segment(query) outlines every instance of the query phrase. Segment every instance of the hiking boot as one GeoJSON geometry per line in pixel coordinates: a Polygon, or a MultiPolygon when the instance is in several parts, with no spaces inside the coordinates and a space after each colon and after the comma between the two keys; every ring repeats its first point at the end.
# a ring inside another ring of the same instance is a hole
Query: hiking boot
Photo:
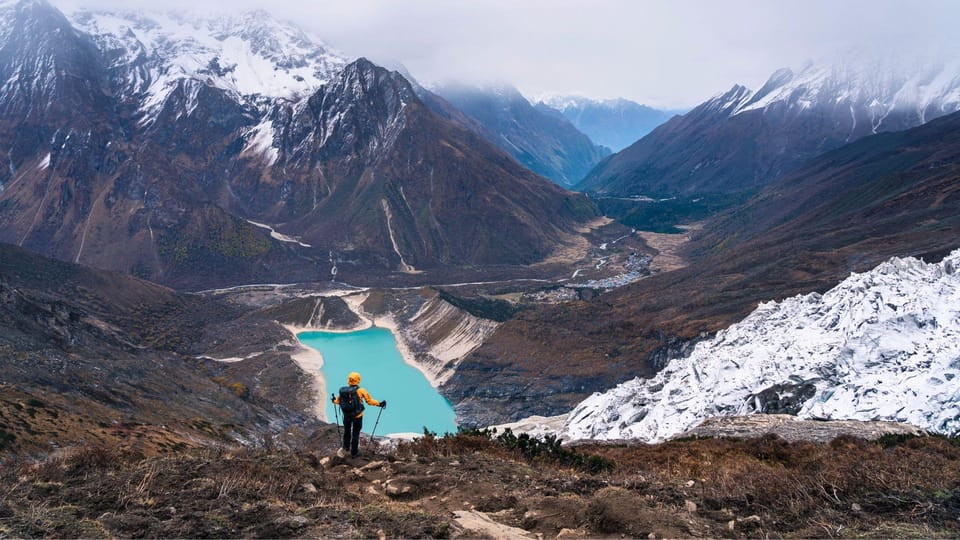
{"type": "Polygon", "coordinates": [[[338,458],[342,458],[344,457],[346,453],[345,449],[341,448],[338,448],[336,454],[338,458]]]}
{"type": "Polygon", "coordinates": [[[359,452],[355,453],[351,453],[351,458],[354,459],[355,459],[361,456],[361,453],[359,452]]]}

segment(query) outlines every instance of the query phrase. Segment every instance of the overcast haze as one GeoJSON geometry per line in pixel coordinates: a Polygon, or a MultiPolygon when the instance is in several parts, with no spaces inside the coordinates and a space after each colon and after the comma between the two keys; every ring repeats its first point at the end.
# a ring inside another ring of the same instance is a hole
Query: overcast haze
{"type": "MultiPolygon", "coordinates": [[[[351,57],[364,56],[383,64],[403,63],[415,77],[426,83],[453,80],[469,82],[501,81],[515,85],[530,98],[542,93],[578,94],[596,98],[626,97],[642,103],[667,108],[692,106],[738,82],[756,89],[778,67],[800,67],[807,60],[826,60],[848,50],[873,51],[896,49],[908,56],[928,56],[935,51],[960,51],[956,22],[960,21],[960,2],[945,0],[912,1],[870,0],[840,1],[692,1],[648,2],[625,0],[403,0],[303,1],[285,0],[203,1],[204,9],[265,9],[284,19],[292,20],[351,57]]],[[[197,6],[197,1],[65,0],[56,2],[60,6],[162,10],[197,6]]]]}

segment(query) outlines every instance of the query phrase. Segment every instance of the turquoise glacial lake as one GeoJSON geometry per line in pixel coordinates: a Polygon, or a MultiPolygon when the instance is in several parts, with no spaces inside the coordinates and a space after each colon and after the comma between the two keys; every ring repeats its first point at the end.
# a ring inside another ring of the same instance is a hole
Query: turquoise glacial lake
{"type": "MultiPolygon", "coordinates": [[[[376,401],[388,400],[388,405],[382,412],[375,434],[412,433],[422,434],[424,427],[439,434],[456,432],[455,415],[451,405],[429,382],[420,371],[405,362],[398,349],[393,335],[388,329],[370,328],[348,333],[316,332],[301,332],[297,336],[301,343],[319,351],[323,357],[322,373],[327,382],[326,411],[328,421],[335,422],[334,407],[329,395],[339,393],[339,388],[346,385],[348,374],[354,370],[361,374],[360,387],[366,389],[376,401]]],[[[380,409],[366,405],[362,432],[370,434],[373,429],[380,409]]]]}

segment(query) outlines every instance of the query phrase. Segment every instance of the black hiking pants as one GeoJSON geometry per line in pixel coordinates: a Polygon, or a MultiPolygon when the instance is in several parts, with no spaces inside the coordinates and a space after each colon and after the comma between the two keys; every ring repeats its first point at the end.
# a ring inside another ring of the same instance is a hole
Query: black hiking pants
{"type": "Polygon", "coordinates": [[[350,450],[351,456],[356,457],[359,453],[359,441],[363,417],[359,416],[352,419],[344,418],[343,449],[346,450],[350,450]]]}

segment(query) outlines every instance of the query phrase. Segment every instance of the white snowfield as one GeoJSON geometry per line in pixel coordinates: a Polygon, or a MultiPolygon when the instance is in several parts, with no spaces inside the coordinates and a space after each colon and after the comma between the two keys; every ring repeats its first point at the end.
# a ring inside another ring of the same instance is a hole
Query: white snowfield
{"type": "Polygon", "coordinates": [[[148,125],[161,110],[171,92],[187,80],[188,88],[198,83],[216,87],[235,95],[236,100],[256,104],[265,98],[294,100],[304,97],[328,81],[347,64],[346,58],[291,24],[278,22],[261,10],[228,17],[202,17],[164,13],[112,12],[79,10],[66,15],[76,27],[91,35],[102,51],[123,51],[111,67],[130,94],[140,97],[144,116],[141,125],[148,125]]]}
{"type": "Polygon", "coordinates": [[[799,397],[797,417],[809,419],[887,420],[906,422],[934,432],[952,434],[960,431],[960,271],[960,249],[935,265],[911,258],[891,260],[864,274],[854,274],[823,295],[813,293],[761,305],[745,319],[697,345],[688,357],[674,359],[652,379],[632,379],[605,393],[597,393],[582,402],[570,414],[561,434],[566,439],[635,439],[656,443],[681,433],[710,417],[758,413],[758,394],[771,388],[781,396],[800,393],[796,389],[806,384],[809,398],[799,397]]]}

